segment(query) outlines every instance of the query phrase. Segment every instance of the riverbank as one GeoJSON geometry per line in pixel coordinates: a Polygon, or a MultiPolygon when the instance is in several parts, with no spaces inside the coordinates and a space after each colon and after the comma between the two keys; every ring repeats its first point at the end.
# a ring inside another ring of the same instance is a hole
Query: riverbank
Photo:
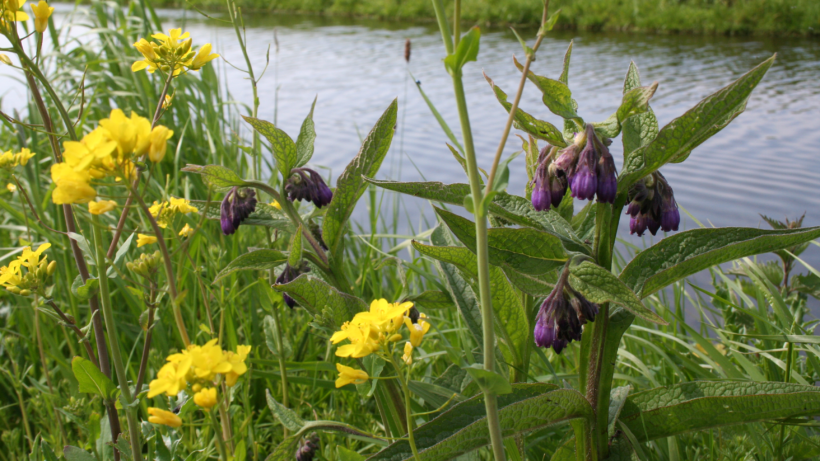
{"type": "MultiPolygon", "coordinates": [[[[551,10],[563,9],[557,27],[569,29],[639,31],[648,32],[744,35],[820,35],[820,2],[815,0],[551,0],[551,10]]],[[[238,0],[239,5],[246,10],[265,11],[280,11],[321,14],[377,17],[383,19],[432,19],[434,15],[431,0],[238,0]]],[[[541,5],[537,0],[463,0],[462,5],[462,17],[471,22],[498,24],[537,24],[540,19],[541,5]]],[[[219,8],[224,6],[223,0],[196,0],[196,7],[219,8]]],[[[157,0],[156,6],[185,6],[185,0],[157,0]]],[[[445,1],[450,12],[452,1],[445,1]]]]}

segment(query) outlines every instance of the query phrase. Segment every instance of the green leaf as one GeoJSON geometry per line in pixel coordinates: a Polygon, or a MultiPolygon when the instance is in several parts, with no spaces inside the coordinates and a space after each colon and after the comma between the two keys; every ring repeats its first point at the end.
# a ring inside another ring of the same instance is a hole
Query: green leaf
{"type": "Polygon", "coordinates": [[[693,229],[670,236],[638,254],[624,269],[620,275],[620,279],[643,299],[668,285],[712,266],[744,257],[785,248],[820,237],[820,227],[786,230],[767,230],[748,228],[693,229]]]}
{"type": "Polygon", "coordinates": [[[535,297],[545,297],[552,291],[557,281],[558,274],[558,270],[545,274],[536,276],[524,274],[509,268],[504,268],[503,270],[508,279],[515,287],[523,292],[535,297]]]}
{"type": "Polygon", "coordinates": [[[593,123],[595,129],[599,136],[607,138],[614,138],[620,133],[624,122],[633,116],[639,115],[645,113],[649,110],[648,102],[654,94],[659,83],[655,82],[651,86],[634,88],[624,93],[622,102],[615,114],[611,116],[603,122],[593,123]]]}
{"type": "Polygon", "coordinates": [[[264,461],[292,461],[295,457],[295,453],[299,443],[304,435],[314,431],[337,432],[354,438],[358,438],[378,445],[384,445],[383,441],[348,424],[332,421],[326,421],[321,420],[306,422],[302,428],[292,435],[284,439],[264,461]]]}
{"type": "Polygon", "coordinates": [[[287,261],[290,266],[296,268],[301,265],[303,248],[303,236],[302,238],[303,229],[300,224],[297,230],[293,235],[288,250],[289,252],[287,261]]]}
{"type": "MultiPolygon", "coordinates": [[[[559,238],[551,234],[536,229],[526,228],[493,228],[488,230],[488,243],[490,262],[498,266],[506,266],[525,274],[540,275],[551,271],[562,265],[569,258],[559,238]]],[[[434,207],[436,212],[459,240],[472,251],[476,252],[476,244],[475,223],[450,212],[434,207]]]]}
{"type": "Polygon", "coordinates": [[[661,129],[656,138],[650,143],[629,153],[625,158],[623,170],[619,178],[619,188],[625,190],[638,180],[669,162],[687,155],[695,148],[725,127],[744,110],[751,93],[774,62],[774,55],[731,84],[704,99],[694,107],[661,129]]]}
{"type": "Polygon", "coordinates": [[[288,257],[278,250],[268,249],[259,249],[242,255],[233,260],[221,270],[212,283],[215,284],[234,272],[242,270],[267,270],[272,269],[288,261],[288,257]]]}
{"type": "Polygon", "coordinates": [[[429,290],[419,294],[408,296],[405,300],[412,302],[417,306],[427,309],[442,309],[451,307],[454,303],[450,295],[441,291],[429,290]]]}
{"type": "Polygon", "coordinates": [[[569,68],[571,57],[574,40],[573,42],[572,39],[566,51],[563,59],[562,72],[558,80],[565,85],[568,85],[569,68]]]}
{"type": "Polygon", "coordinates": [[[79,391],[85,393],[90,393],[100,396],[105,399],[111,398],[117,390],[116,385],[96,367],[93,363],[86,359],[78,356],[72,359],[72,371],[79,384],[79,391]]]}
{"type": "Polygon", "coordinates": [[[570,267],[570,286],[581,293],[590,301],[594,303],[599,303],[611,302],[622,306],[635,315],[651,322],[664,325],[668,323],[644,305],[633,291],[612,273],[601,267],[586,260],[578,265],[570,267]]]}
{"type": "Polygon", "coordinates": [[[638,440],[642,442],[692,431],[705,430],[729,425],[820,414],[820,388],[797,384],[766,382],[698,381],[654,389],[630,395],[619,418],[634,434],[638,440]]]}
{"type": "Polygon", "coordinates": [[[552,30],[557,22],[560,16],[561,9],[559,9],[549,16],[547,20],[539,30],[538,35],[544,35],[548,32],[552,30]]]}
{"type": "MultiPolygon", "coordinates": [[[[509,283],[501,269],[493,266],[490,269],[490,283],[491,301],[496,320],[496,325],[501,332],[501,339],[508,347],[512,360],[517,361],[521,356],[524,347],[529,346],[528,339],[530,328],[520,297],[509,283]]],[[[462,247],[442,247],[425,245],[418,242],[413,242],[413,247],[422,254],[437,260],[454,265],[461,271],[473,280],[477,280],[477,258],[469,249],[462,247]]],[[[473,285],[473,293],[478,291],[473,285]]]]}
{"type": "Polygon", "coordinates": [[[314,143],[316,138],[315,125],[313,118],[313,114],[318,95],[313,102],[309,113],[303,122],[298,136],[296,142],[296,151],[297,159],[295,167],[301,167],[308,163],[312,157],[314,152],[314,143]]]}
{"type": "Polygon", "coordinates": [[[341,245],[345,224],[350,216],[358,200],[367,188],[362,176],[372,177],[376,174],[390,146],[393,137],[397,114],[397,100],[394,99],[365,139],[358,154],[347,166],[342,174],[338,179],[332,200],[328,207],[323,224],[323,238],[332,255],[336,255],[341,245]]]}
{"type": "Polygon", "coordinates": [[[607,432],[610,437],[614,436],[616,423],[625,404],[627,398],[631,390],[631,385],[619,387],[611,390],[609,407],[607,432]]]}
{"type": "MultiPolygon", "coordinates": [[[[278,344],[279,336],[279,332],[276,326],[275,320],[271,315],[266,315],[263,321],[263,328],[265,336],[265,341],[268,348],[275,356],[282,356],[287,359],[292,355],[292,349],[290,343],[286,337],[282,338],[282,351],[279,351],[278,344]]],[[[273,290],[269,289],[269,293],[273,293],[273,290]]]]}
{"type": "Polygon", "coordinates": [[[83,282],[82,276],[78,274],[75,278],[72,284],[71,289],[72,294],[81,301],[86,301],[95,296],[99,290],[99,280],[96,278],[90,278],[83,282]]]}
{"type": "MultiPolygon", "coordinates": [[[[527,78],[536,85],[542,93],[542,100],[551,112],[566,119],[577,119],[580,124],[580,118],[577,114],[572,101],[571,92],[566,84],[560,81],[537,75],[528,70],[527,78]]],[[[523,72],[523,65],[513,56],[514,63],[519,70],[523,72]]]]}
{"type": "MultiPolygon", "coordinates": [[[[545,121],[539,120],[517,107],[514,120],[515,127],[530,134],[535,137],[546,141],[553,145],[561,147],[566,147],[562,132],[553,125],[545,121]]],[[[506,93],[494,84],[493,80],[485,74],[483,75],[493,90],[498,101],[505,109],[509,113],[512,107],[512,103],[508,102],[506,93]]]]}
{"type": "Polygon", "coordinates": [[[349,321],[356,313],[367,310],[368,306],[364,301],[356,297],[342,293],[324,282],[307,274],[303,274],[287,284],[273,284],[273,289],[288,294],[304,308],[314,316],[317,323],[329,329],[338,330],[344,322],[349,321]]]}
{"type": "Polygon", "coordinates": [[[461,38],[455,52],[444,59],[445,67],[451,75],[459,73],[463,67],[467,62],[476,61],[479,50],[479,45],[481,32],[479,26],[475,26],[461,38]]]}
{"type": "MultiPolygon", "coordinates": [[[[290,220],[278,209],[265,203],[257,203],[255,211],[242,221],[243,226],[250,225],[263,226],[284,231],[290,233],[294,232],[295,228],[290,220]]],[[[220,201],[211,201],[209,205],[207,201],[195,201],[191,200],[190,205],[198,209],[199,213],[205,213],[207,219],[212,220],[220,220],[221,216],[220,205],[220,201]]]]}
{"type": "MultiPolygon", "coordinates": [[[[629,153],[649,143],[654,140],[658,133],[658,123],[657,118],[651,108],[647,106],[647,111],[623,121],[622,126],[624,152],[629,153]]],[[[641,86],[639,73],[635,63],[631,61],[624,83],[623,93],[625,94],[641,86]]]]}
{"type": "Polygon", "coordinates": [[[264,136],[271,143],[271,147],[278,169],[286,181],[289,178],[291,170],[297,165],[299,158],[296,145],[289,135],[271,123],[267,121],[251,117],[243,116],[243,119],[251,125],[256,131],[264,136]]]}
{"type": "Polygon", "coordinates": [[[68,445],[64,447],[63,452],[66,461],[97,461],[95,457],[90,453],[80,448],[73,446],[68,445]]]}
{"type": "Polygon", "coordinates": [[[305,422],[292,410],[286,407],[280,403],[271,395],[270,391],[266,389],[266,398],[269,409],[283,425],[286,428],[290,431],[295,432],[299,431],[303,427],[305,426],[305,422]]]}
{"type": "Polygon", "coordinates": [[[351,450],[344,447],[340,445],[337,445],[337,455],[339,461],[365,461],[365,457],[357,452],[351,450]]]}
{"type": "Polygon", "coordinates": [[[484,369],[482,364],[477,363],[463,368],[473,379],[484,392],[489,392],[498,395],[508,394],[512,392],[512,387],[509,381],[504,377],[496,372],[484,369]]]}
{"type": "MultiPolygon", "coordinates": [[[[585,398],[576,391],[568,389],[558,389],[553,385],[537,383],[538,384],[514,384],[512,393],[498,396],[499,419],[503,437],[507,438],[566,421],[581,418],[592,418],[592,410],[585,398]]],[[[454,406],[429,422],[418,427],[413,433],[420,456],[426,461],[445,461],[478,449],[490,443],[484,406],[483,393],[454,406]]],[[[413,460],[413,455],[408,442],[403,439],[393,444],[367,459],[370,461],[398,461],[413,460]]]]}
{"type": "MultiPolygon", "coordinates": [[[[563,246],[571,251],[582,252],[586,254],[592,253],[589,247],[579,240],[572,229],[571,225],[554,210],[547,212],[536,212],[528,199],[500,191],[493,199],[488,208],[490,213],[518,225],[541,229],[562,239],[563,246]]],[[[470,194],[470,185],[457,183],[446,185],[439,182],[401,182],[385,181],[366,178],[366,181],[383,188],[437,202],[446,203],[460,206],[464,206],[464,197],[470,194]]]]}
{"type": "Polygon", "coordinates": [[[208,165],[204,166],[188,164],[180,170],[182,171],[200,174],[203,180],[207,185],[212,186],[217,189],[224,189],[236,186],[243,186],[247,183],[233,171],[222,166],[216,165],[208,165]]]}
{"type": "MultiPolygon", "coordinates": [[[[447,136],[451,143],[457,147],[460,152],[464,152],[465,151],[444,119],[422,89],[420,81],[415,79],[411,73],[411,77],[415,82],[418,90],[442,129],[447,136]]],[[[463,157],[459,157],[450,145],[448,145],[453,152],[453,153],[457,158],[461,158],[460,162],[464,167],[466,173],[466,167],[464,163],[463,157]]]]}

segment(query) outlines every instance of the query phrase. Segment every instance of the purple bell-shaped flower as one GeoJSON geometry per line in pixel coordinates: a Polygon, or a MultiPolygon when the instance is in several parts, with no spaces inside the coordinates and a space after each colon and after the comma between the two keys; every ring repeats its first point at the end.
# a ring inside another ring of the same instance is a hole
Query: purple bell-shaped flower
{"type": "Polygon", "coordinates": [[[297,201],[305,200],[313,203],[318,208],[328,205],[332,201],[333,194],[331,190],[326,184],[320,174],[311,169],[305,168],[296,168],[291,170],[291,174],[285,187],[289,200],[293,201],[297,201]]]}
{"type": "Polygon", "coordinates": [[[226,195],[221,204],[220,209],[220,221],[223,234],[227,235],[231,235],[237,230],[239,226],[250,214],[254,212],[257,201],[254,189],[241,189],[237,187],[233,187],[226,195]]]}

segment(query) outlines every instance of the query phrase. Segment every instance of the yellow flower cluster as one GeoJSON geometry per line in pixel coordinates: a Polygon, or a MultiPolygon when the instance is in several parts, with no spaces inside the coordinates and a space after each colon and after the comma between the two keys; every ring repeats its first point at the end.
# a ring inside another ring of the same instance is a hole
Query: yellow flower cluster
{"type": "Polygon", "coordinates": [[[51,247],[51,243],[44,243],[38,247],[37,251],[32,251],[31,247],[26,247],[20,256],[15,260],[10,262],[8,266],[0,267],[0,286],[4,287],[10,292],[24,296],[30,295],[34,292],[42,291],[47,277],[52,275],[56,269],[56,262],[52,261],[49,263],[46,256],[40,257],[44,251],[51,247]],[[22,268],[26,268],[25,273],[22,268]]]}
{"type": "Polygon", "coordinates": [[[159,371],[156,378],[149,385],[148,397],[151,398],[164,393],[169,396],[175,396],[181,391],[187,389],[190,383],[195,403],[206,410],[217,404],[217,396],[216,385],[223,379],[228,386],[234,386],[240,376],[247,372],[248,368],[245,362],[252,346],[240,345],[235,352],[222,350],[215,338],[202,346],[192,345],[185,351],[167,356],[167,362],[159,371]]]}
{"type": "Polygon", "coordinates": [[[142,38],[133,45],[143,55],[144,59],[133,63],[131,70],[137,72],[146,69],[151,74],[158,69],[167,74],[171,72],[176,76],[189,70],[198,71],[209,62],[220,55],[211,53],[212,45],[208,43],[199,48],[198,52],[192,49],[192,41],[188,32],[182,33],[181,29],[170,29],[168,35],[160,33],[152,35],[156,42],[150,42],[142,38]]]}
{"type": "Polygon", "coordinates": [[[0,154],[0,169],[10,170],[18,166],[24,166],[29,162],[27,161],[36,155],[27,148],[22,148],[19,153],[14,153],[10,150],[0,154]]]}
{"type": "MultiPolygon", "coordinates": [[[[6,21],[11,22],[27,21],[29,17],[22,9],[27,0],[0,0],[0,10],[2,14],[0,18],[0,29],[5,33],[10,33],[9,29],[5,23],[6,21]]],[[[38,4],[30,6],[35,18],[35,30],[41,34],[47,29],[48,21],[55,8],[50,7],[46,1],[40,0],[38,4]]]]}
{"type": "Polygon", "coordinates": [[[157,220],[157,224],[162,228],[166,228],[177,214],[187,214],[192,212],[197,213],[198,209],[190,205],[189,201],[185,199],[171,197],[170,200],[159,203],[155,201],[149,209],[149,211],[153,217],[157,220]]]}
{"type": "Polygon", "coordinates": [[[152,129],[150,121],[133,113],[129,119],[121,109],[114,109],[107,119],[100,120],[99,127],[84,136],[81,141],[64,141],[63,163],[56,164],[51,167],[51,177],[57,186],[52,195],[55,204],[87,203],[96,197],[96,190],[90,185],[91,179],[100,179],[111,176],[129,179],[133,177],[135,169],[134,160],[147,155],[152,162],[160,162],[166,153],[168,139],[174,134],[166,127],[159,125],[152,129]]]}
{"type": "MultiPolygon", "coordinates": [[[[414,323],[407,314],[413,306],[412,302],[396,303],[390,303],[384,299],[378,299],[371,303],[369,311],[356,314],[352,320],[342,325],[341,329],[333,334],[330,340],[334,345],[348,339],[349,343],[342,345],[336,351],[336,355],[340,357],[362,358],[381,350],[390,343],[394,343],[402,339],[402,335],[397,332],[403,324],[408,327],[410,339],[405,346],[402,360],[408,364],[412,363],[412,349],[420,345],[423,338],[430,328],[430,324],[426,321],[427,317],[422,313],[414,323]]],[[[339,376],[336,382],[336,388],[352,383],[358,384],[367,380],[368,376],[366,372],[337,364],[337,369],[339,376]]]]}

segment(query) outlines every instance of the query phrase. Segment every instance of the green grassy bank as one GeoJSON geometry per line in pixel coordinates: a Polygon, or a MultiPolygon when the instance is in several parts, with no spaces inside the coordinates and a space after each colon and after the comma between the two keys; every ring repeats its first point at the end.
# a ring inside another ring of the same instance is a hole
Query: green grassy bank
{"type": "MultiPolygon", "coordinates": [[[[820,35],[820,1],[814,0],[551,0],[551,10],[563,9],[559,27],[595,30],[617,30],[697,33],[787,35],[820,35]]],[[[431,0],[239,0],[239,4],[256,10],[297,12],[380,17],[387,19],[428,19],[434,17],[431,0]]],[[[536,0],[463,0],[462,15],[466,20],[487,23],[537,24],[540,19],[541,3],[536,0]]],[[[210,8],[224,6],[223,0],[198,0],[193,4],[210,8]]],[[[184,0],[159,0],[159,4],[178,6],[186,4],[184,0]]],[[[445,1],[451,11],[452,1],[445,1]]]]}

